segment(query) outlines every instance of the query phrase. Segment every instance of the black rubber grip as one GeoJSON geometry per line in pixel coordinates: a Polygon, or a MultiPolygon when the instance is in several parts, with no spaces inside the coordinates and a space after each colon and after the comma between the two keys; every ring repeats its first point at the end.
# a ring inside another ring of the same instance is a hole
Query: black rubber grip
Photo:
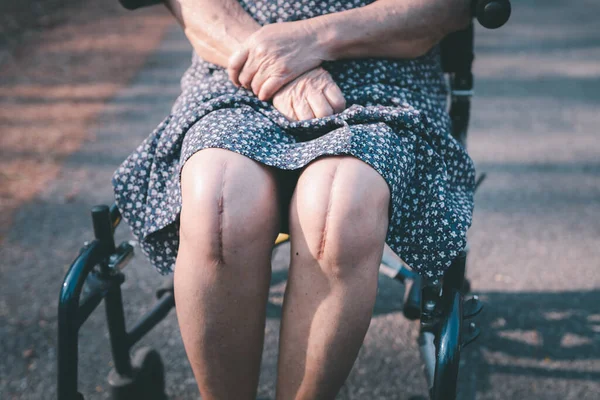
{"type": "Polygon", "coordinates": [[[489,29],[495,29],[501,27],[508,21],[511,14],[511,4],[509,0],[474,0],[474,5],[473,14],[481,25],[489,29]]]}
{"type": "Polygon", "coordinates": [[[164,1],[160,0],[119,0],[120,4],[125,8],[129,10],[133,10],[144,7],[149,6],[160,4],[164,1]]]}

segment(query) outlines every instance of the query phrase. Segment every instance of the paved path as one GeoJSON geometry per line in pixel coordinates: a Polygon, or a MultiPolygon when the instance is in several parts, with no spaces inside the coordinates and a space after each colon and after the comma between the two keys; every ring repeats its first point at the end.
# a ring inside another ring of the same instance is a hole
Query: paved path
{"type": "MultiPolygon", "coordinates": [[[[460,399],[597,399],[600,395],[600,147],[598,136],[600,93],[600,32],[596,26],[600,5],[592,0],[571,2],[549,0],[542,3],[526,0],[516,3],[513,19],[505,29],[493,32],[477,29],[477,83],[469,148],[479,168],[490,176],[477,195],[475,222],[470,234],[472,248],[469,271],[474,288],[488,304],[481,318],[483,336],[464,352],[460,399]]],[[[92,204],[111,201],[110,174],[121,161],[167,113],[178,91],[178,78],[189,61],[189,47],[180,33],[174,28],[134,82],[108,104],[95,137],[67,161],[60,177],[35,200],[22,206],[0,252],[0,354],[0,399],[47,399],[55,389],[56,304],[61,278],[84,238],[92,237],[87,211],[92,204]]],[[[402,291],[396,284],[381,277],[380,292],[370,330],[353,371],[339,399],[406,399],[425,394],[425,385],[415,343],[418,326],[403,319],[400,311],[402,291]]],[[[90,400],[107,398],[105,377],[111,367],[103,312],[99,309],[81,331],[80,388],[90,400]]],[[[195,384],[185,357],[174,313],[142,342],[161,350],[167,370],[168,389],[171,399],[197,399],[195,384]]],[[[272,399],[280,299],[286,275],[286,255],[284,249],[276,253],[259,398],[272,399]]],[[[140,255],[126,270],[128,279],[124,287],[128,321],[133,321],[148,309],[161,279],[140,255]]],[[[128,233],[122,228],[119,239],[128,239],[128,233]]]]}

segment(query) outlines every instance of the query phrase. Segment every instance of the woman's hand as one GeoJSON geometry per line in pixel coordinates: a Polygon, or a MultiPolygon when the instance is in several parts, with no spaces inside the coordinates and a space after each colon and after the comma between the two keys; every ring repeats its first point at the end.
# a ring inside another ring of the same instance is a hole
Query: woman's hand
{"type": "Polygon", "coordinates": [[[228,73],[231,80],[235,85],[240,85],[251,90],[263,101],[268,100],[284,85],[306,72],[320,65],[327,57],[324,47],[320,43],[316,24],[309,20],[270,24],[262,27],[248,38],[237,51],[229,59],[228,73]]]}
{"type": "Polygon", "coordinates": [[[273,106],[291,121],[326,117],[327,116],[342,112],[346,107],[345,99],[340,89],[326,70],[320,67],[317,67],[301,75],[280,89],[273,98],[273,106]]]}

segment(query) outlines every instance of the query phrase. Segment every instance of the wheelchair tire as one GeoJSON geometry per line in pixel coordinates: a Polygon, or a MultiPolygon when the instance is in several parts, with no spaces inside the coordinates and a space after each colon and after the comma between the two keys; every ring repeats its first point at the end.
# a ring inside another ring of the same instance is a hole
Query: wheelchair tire
{"type": "Polygon", "coordinates": [[[431,393],[432,400],[455,400],[456,397],[461,345],[461,334],[463,314],[462,309],[462,294],[458,291],[454,289],[443,295],[445,304],[446,302],[445,314],[441,320],[438,334],[436,338],[436,364],[434,378],[434,384],[431,393]]]}
{"type": "Polygon", "coordinates": [[[164,367],[159,353],[155,350],[149,347],[142,347],[136,351],[132,359],[132,363],[135,373],[136,386],[138,387],[142,399],[153,400],[167,400],[165,390],[164,367]]]}

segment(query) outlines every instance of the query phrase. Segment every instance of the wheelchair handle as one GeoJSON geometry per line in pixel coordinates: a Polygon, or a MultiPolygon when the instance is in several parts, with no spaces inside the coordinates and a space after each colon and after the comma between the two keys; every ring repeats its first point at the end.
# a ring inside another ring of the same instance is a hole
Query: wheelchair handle
{"type": "Polygon", "coordinates": [[[510,0],[473,0],[473,14],[481,25],[489,29],[495,29],[504,25],[508,20],[511,14],[511,5],[510,0]]]}

